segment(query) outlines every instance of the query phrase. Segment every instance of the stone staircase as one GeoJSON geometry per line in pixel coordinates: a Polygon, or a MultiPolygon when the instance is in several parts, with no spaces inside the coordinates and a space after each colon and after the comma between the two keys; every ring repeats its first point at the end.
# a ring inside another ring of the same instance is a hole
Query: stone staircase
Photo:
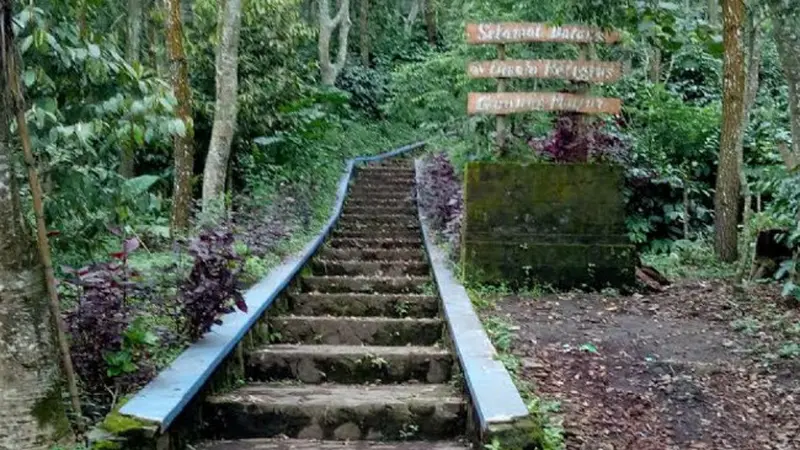
{"type": "Polygon", "coordinates": [[[342,215],[330,239],[309,264],[296,292],[289,292],[289,313],[269,317],[271,344],[251,351],[245,356],[248,384],[231,392],[208,398],[202,410],[207,433],[212,439],[201,447],[212,450],[336,449],[419,449],[452,450],[468,448],[461,440],[467,428],[467,403],[462,390],[454,379],[458,365],[444,340],[445,326],[425,255],[415,204],[413,164],[408,159],[372,165],[358,170],[342,215]]]}

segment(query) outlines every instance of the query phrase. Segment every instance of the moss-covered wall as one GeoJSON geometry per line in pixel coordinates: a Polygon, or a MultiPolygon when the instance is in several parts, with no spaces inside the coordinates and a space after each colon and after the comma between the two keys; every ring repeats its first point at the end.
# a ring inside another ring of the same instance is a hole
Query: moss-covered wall
{"type": "Polygon", "coordinates": [[[465,221],[463,233],[462,262],[465,277],[469,282],[490,283],[506,282],[515,285],[530,285],[536,283],[547,283],[562,287],[578,287],[584,285],[595,287],[632,285],[634,277],[634,249],[627,240],[622,189],[623,177],[621,169],[610,165],[588,164],[531,164],[474,162],[467,165],[465,180],[465,221]]]}

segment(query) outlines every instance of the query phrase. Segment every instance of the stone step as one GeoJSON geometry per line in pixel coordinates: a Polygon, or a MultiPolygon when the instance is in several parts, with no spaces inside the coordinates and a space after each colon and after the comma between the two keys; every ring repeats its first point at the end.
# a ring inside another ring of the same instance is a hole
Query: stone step
{"type": "Polygon", "coordinates": [[[432,293],[432,283],[430,277],[423,276],[411,277],[358,277],[336,276],[306,276],[301,279],[301,285],[304,292],[335,293],[372,293],[395,294],[425,294],[427,290],[432,293]]]}
{"type": "Polygon", "coordinates": [[[413,189],[416,183],[415,178],[400,178],[374,177],[368,176],[366,177],[357,177],[353,185],[355,187],[361,186],[363,185],[378,186],[395,189],[395,190],[404,189],[413,189]]]}
{"type": "Polygon", "coordinates": [[[400,201],[411,202],[416,198],[413,190],[399,192],[391,191],[383,191],[351,190],[348,195],[348,199],[353,202],[370,203],[376,204],[388,202],[402,202],[400,201]]]}
{"type": "Polygon", "coordinates": [[[269,346],[250,352],[247,356],[246,371],[248,379],[260,381],[267,381],[293,379],[310,385],[329,382],[346,384],[381,383],[399,383],[413,381],[432,383],[446,383],[450,378],[454,359],[447,350],[435,347],[425,347],[411,346],[403,347],[336,345],[305,345],[283,344],[269,346]]]}
{"type": "Polygon", "coordinates": [[[381,248],[386,249],[407,248],[412,248],[421,249],[423,244],[421,235],[411,238],[397,239],[384,237],[370,238],[334,238],[329,241],[329,246],[333,248],[346,249],[364,249],[381,248]]]}
{"type": "Polygon", "coordinates": [[[321,249],[318,255],[321,259],[336,260],[382,261],[416,261],[423,262],[427,261],[425,253],[421,248],[398,248],[394,249],[374,248],[355,248],[347,249],[330,247],[326,246],[321,249]]]}
{"type": "Polygon", "coordinates": [[[466,405],[461,393],[452,386],[445,384],[412,384],[367,386],[357,385],[322,385],[252,384],[229,393],[208,397],[202,410],[210,437],[228,439],[264,438],[282,436],[293,438],[348,441],[356,440],[451,439],[464,434],[466,425],[466,405]]]}
{"type": "Polygon", "coordinates": [[[416,211],[417,207],[417,204],[412,197],[401,197],[399,198],[369,199],[359,198],[361,199],[356,199],[348,198],[345,208],[346,209],[350,207],[357,208],[367,208],[371,210],[373,208],[392,208],[401,207],[410,208],[416,211]]]}
{"type": "Polygon", "coordinates": [[[412,168],[398,167],[372,167],[368,168],[362,168],[358,170],[357,174],[360,175],[368,174],[377,176],[382,175],[409,176],[411,177],[415,176],[416,171],[412,168]]]}
{"type": "Polygon", "coordinates": [[[400,346],[408,345],[429,346],[441,341],[443,330],[441,319],[436,318],[398,318],[376,317],[333,317],[311,316],[276,316],[269,319],[270,331],[274,338],[275,343],[298,344],[400,346]]]}
{"type": "Polygon", "coordinates": [[[362,215],[366,214],[395,215],[397,214],[418,217],[416,205],[412,201],[402,200],[389,203],[363,202],[348,202],[343,209],[343,214],[351,214],[362,215]]]}
{"type": "Polygon", "coordinates": [[[421,235],[421,230],[395,229],[390,228],[388,229],[374,228],[361,231],[335,230],[332,234],[334,238],[348,239],[391,238],[391,239],[406,240],[413,239],[421,235]]]}
{"type": "Polygon", "coordinates": [[[397,227],[401,227],[419,229],[419,221],[418,216],[411,214],[391,214],[387,215],[375,213],[357,214],[345,213],[340,216],[338,223],[339,225],[344,224],[362,224],[368,226],[374,226],[393,225],[397,227]]]}
{"type": "Polygon", "coordinates": [[[291,439],[252,439],[246,440],[206,442],[199,445],[198,450],[466,450],[471,448],[468,444],[456,442],[429,442],[423,441],[389,442],[354,441],[345,442],[339,441],[326,441],[291,439]]]}
{"type": "Polygon", "coordinates": [[[370,222],[358,222],[349,221],[345,222],[339,222],[336,227],[335,232],[340,233],[348,233],[367,234],[371,233],[379,235],[391,235],[413,233],[422,233],[418,224],[408,221],[405,223],[399,222],[395,223],[387,222],[382,223],[378,222],[368,223],[370,222]]]}
{"type": "Polygon", "coordinates": [[[357,260],[345,261],[336,261],[319,259],[315,259],[310,264],[313,274],[323,276],[378,276],[382,277],[423,276],[430,274],[428,263],[424,261],[361,261],[357,260]]]}
{"type": "Polygon", "coordinates": [[[439,302],[437,297],[421,295],[387,295],[365,294],[306,294],[292,293],[290,297],[293,314],[309,316],[332,316],[367,317],[371,316],[403,318],[407,317],[420,318],[429,318],[436,317],[439,311],[439,302]]]}
{"type": "Polygon", "coordinates": [[[350,189],[350,193],[354,196],[360,198],[364,197],[368,198],[372,197],[377,198],[406,198],[413,195],[415,188],[412,186],[403,186],[387,185],[376,183],[360,183],[353,185],[350,189]]]}

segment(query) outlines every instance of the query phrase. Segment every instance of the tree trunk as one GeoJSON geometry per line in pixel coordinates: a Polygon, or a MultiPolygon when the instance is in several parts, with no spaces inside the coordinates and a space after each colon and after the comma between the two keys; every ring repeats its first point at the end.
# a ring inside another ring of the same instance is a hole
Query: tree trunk
{"type": "Polygon", "coordinates": [[[420,3],[425,0],[412,0],[411,3],[410,9],[405,21],[405,29],[406,33],[411,33],[411,32],[419,14],[421,7],[420,3]]]}
{"type": "Polygon", "coordinates": [[[438,37],[438,32],[436,10],[436,0],[425,0],[425,21],[428,41],[430,45],[435,46],[437,45],[438,37]]]}
{"type": "Polygon", "coordinates": [[[194,156],[193,138],[194,134],[191,109],[191,92],[189,82],[187,62],[183,45],[183,37],[180,0],[167,0],[167,51],[170,64],[171,83],[178,103],[177,110],[177,115],[185,123],[186,133],[182,136],[176,136],[174,140],[174,174],[173,201],[171,215],[171,228],[173,233],[179,233],[188,229],[192,196],[192,183],[194,156]]]}
{"type": "Polygon", "coordinates": [[[330,15],[330,0],[318,0],[320,29],[318,46],[322,81],[323,85],[333,86],[339,74],[346,62],[349,31],[352,24],[350,16],[350,0],[339,0],[339,9],[336,15],[332,19],[330,15]],[[332,63],[330,52],[331,39],[333,31],[338,25],[338,51],[336,57],[336,61],[332,63]]]}
{"type": "Polygon", "coordinates": [[[360,0],[360,7],[359,18],[360,28],[359,32],[360,36],[360,49],[362,66],[366,67],[370,67],[370,46],[369,23],[369,9],[370,7],[369,0],[360,0]]]}
{"type": "MultiPolygon", "coordinates": [[[[761,29],[762,21],[761,14],[748,16],[748,29],[745,36],[746,40],[747,75],[743,125],[742,130],[746,131],[749,125],[751,112],[756,100],[760,84],[760,71],[762,56],[762,34],[761,29]]],[[[744,226],[744,231],[743,235],[745,240],[744,253],[740,259],[740,266],[737,276],[737,280],[742,280],[752,264],[753,244],[760,230],[753,230],[750,224],[752,217],[753,210],[752,206],[753,202],[752,194],[746,172],[746,166],[744,156],[744,134],[743,132],[737,146],[741,191],[744,202],[744,208],[742,216],[742,222],[744,226]]]]}
{"type": "Polygon", "coordinates": [[[723,110],[719,160],[715,198],[715,247],[718,258],[726,262],[736,262],[738,251],[738,215],[740,190],[738,144],[742,138],[745,110],[746,69],[742,35],[745,9],[744,0],[723,0],[724,49],[723,110]]]}
{"type": "Polygon", "coordinates": [[[792,150],[795,160],[800,157],[800,8],[798,8],[795,0],[770,0],[769,4],[772,14],[773,30],[779,56],[789,90],[789,105],[791,121],[792,145],[792,150]]]}
{"type": "Polygon", "coordinates": [[[218,27],[220,28],[220,39],[216,57],[216,99],[214,121],[208,155],[205,164],[203,180],[203,211],[208,212],[221,201],[224,191],[229,157],[236,124],[237,110],[238,74],[238,52],[241,18],[241,0],[226,0],[219,5],[220,11],[218,27]]]}
{"type": "Polygon", "coordinates": [[[707,15],[708,22],[713,25],[717,25],[719,22],[719,0],[708,0],[707,15]]]}
{"type": "Polygon", "coordinates": [[[12,84],[6,75],[17,67],[8,63],[13,56],[7,52],[14,47],[11,31],[11,0],[3,0],[0,4],[0,41],[5,41],[0,51],[5,60],[0,71],[0,197],[0,448],[27,450],[32,448],[45,450],[72,434],[61,398],[59,360],[55,345],[54,319],[49,308],[44,273],[22,210],[13,162],[14,149],[10,137],[10,113],[13,109],[7,90],[12,84]]]}
{"type": "MultiPolygon", "coordinates": [[[[143,14],[143,0],[128,0],[127,7],[128,8],[127,27],[126,58],[131,65],[140,61],[143,14]]],[[[132,135],[129,145],[123,145],[120,150],[120,161],[119,174],[125,178],[131,178],[135,175],[134,170],[134,165],[136,145],[132,135]]]]}

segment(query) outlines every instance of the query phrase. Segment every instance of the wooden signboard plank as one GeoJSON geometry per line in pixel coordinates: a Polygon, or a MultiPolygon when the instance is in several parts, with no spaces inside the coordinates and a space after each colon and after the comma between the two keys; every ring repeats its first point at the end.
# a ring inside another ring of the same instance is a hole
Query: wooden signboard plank
{"type": "Polygon", "coordinates": [[[562,93],[469,93],[468,111],[469,115],[486,114],[505,115],[517,113],[536,111],[567,111],[591,114],[598,113],[618,114],[621,110],[621,100],[614,98],[596,97],[562,93]]]}
{"type": "Polygon", "coordinates": [[[468,65],[468,75],[472,78],[527,78],[560,79],[575,81],[608,83],[620,80],[622,72],[622,64],[618,62],[588,61],[556,60],[494,60],[496,61],[473,62],[468,65]]]}
{"type": "Polygon", "coordinates": [[[466,25],[467,40],[468,44],[493,44],[535,42],[589,43],[604,43],[611,44],[620,41],[620,34],[616,32],[608,32],[599,28],[573,25],[554,26],[543,23],[523,23],[510,22],[506,23],[492,23],[470,24],[466,25]]]}

